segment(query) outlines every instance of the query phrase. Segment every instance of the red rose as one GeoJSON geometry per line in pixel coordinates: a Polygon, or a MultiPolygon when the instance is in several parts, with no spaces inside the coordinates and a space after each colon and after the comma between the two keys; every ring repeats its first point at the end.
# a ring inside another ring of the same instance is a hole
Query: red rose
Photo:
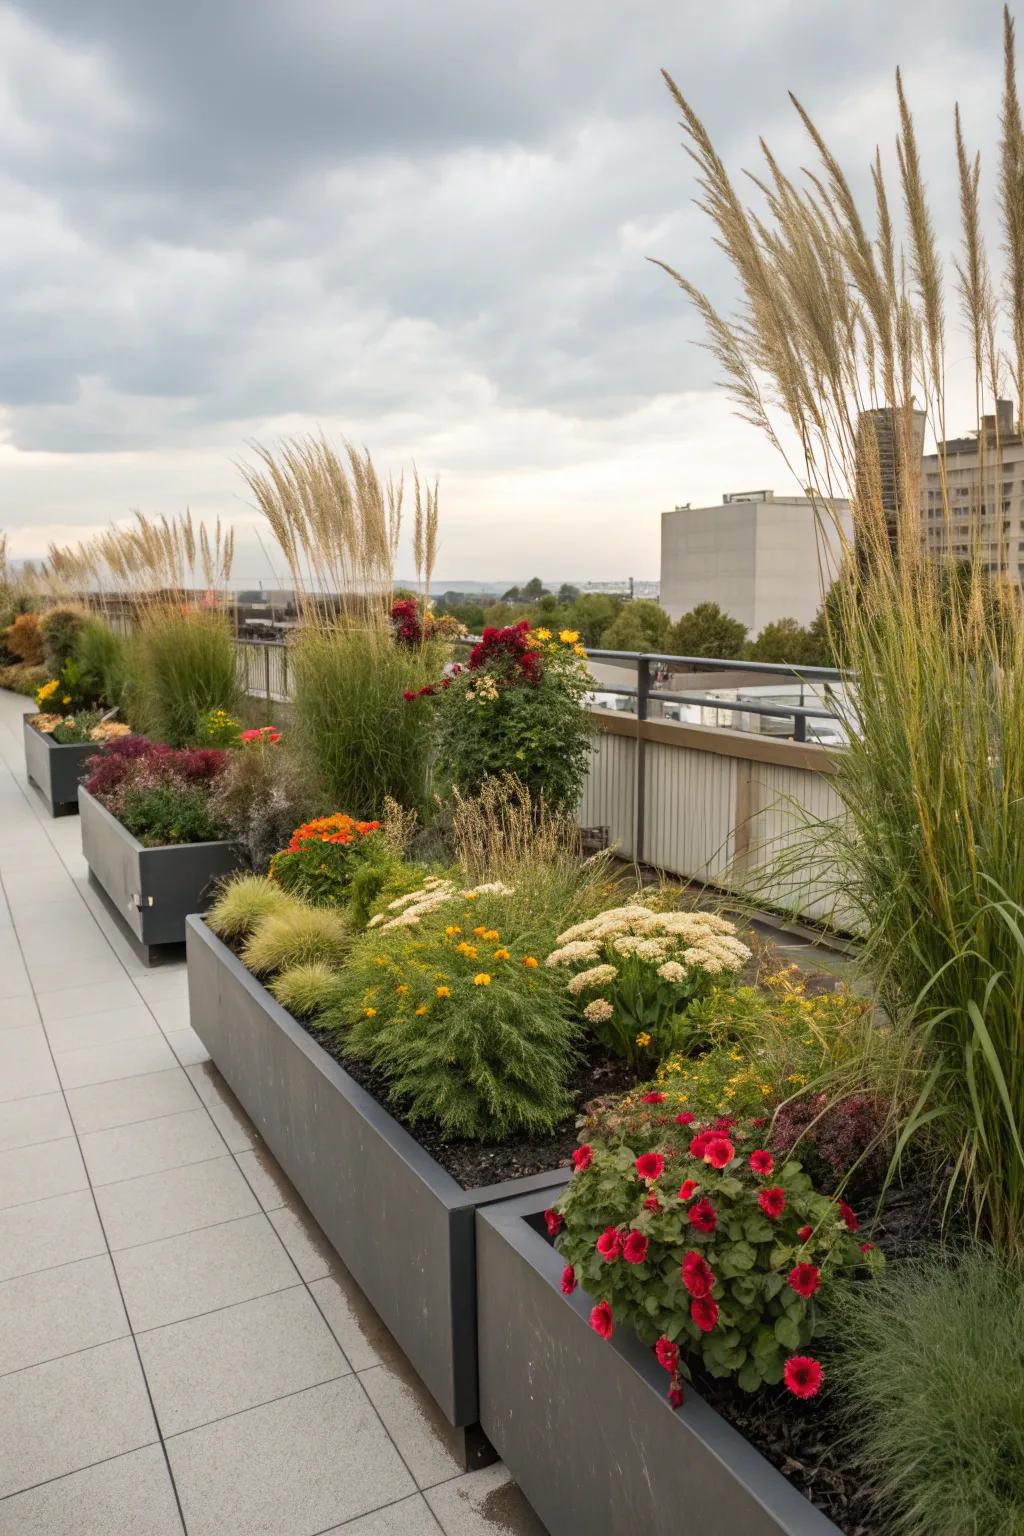
{"type": "Polygon", "coordinates": [[[808,1299],[820,1288],[820,1271],[815,1265],[804,1262],[796,1265],[789,1274],[788,1283],[791,1289],[803,1298],[808,1299]]]}
{"type": "Polygon", "coordinates": [[[715,1276],[702,1255],[695,1251],[690,1251],[684,1256],[681,1266],[681,1276],[684,1286],[691,1296],[698,1299],[709,1295],[715,1283],[715,1276]]]}
{"type": "Polygon", "coordinates": [[[682,1406],[684,1398],[681,1386],[672,1386],[667,1395],[669,1404],[673,1409],[677,1409],[682,1406]]]}
{"type": "Polygon", "coordinates": [[[758,1197],[759,1206],[764,1214],[773,1220],[779,1219],[785,1207],[785,1193],[781,1186],[771,1186],[760,1191],[758,1197]]]}
{"type": "Polygon", "coordinates": [[[683,1126],[687,1126],[693,1123],[695,1116],[692,1112],[680,1112],[675,1118],[677,1123],[683,1126]]]}
{"type": "Polygon", "coordinates": [[[659,1199],[655,1193],[651,1193],[643,1202],[643,1208],[653,1212],[658,1212],[662,1209],[659,1199]]]}
{"type": "Polygon", "coordinates": [[[591,1145],[587,1144],[577,1148],[572,1154],[572,1158],[576,1171],[584,1171],[589,1167],[592,1161],[593,1151],[591,1145]]]}
{"type": "Polygon", "coordinates": [[[688,1214],[689,1223],[706,1234],[714,1233],[717,1223],[717,1215],[707,1198],[700,1200],[690,1207],[688,1214]]]}
{"type": "Polygon", "coordinates": [[[850,1233],[856,1232],[859,1228],[859,1222],[855,1213],[849,1205],[845,1201],[839,1200],[839,1207],[840,1219],[850,1233]]]}
{"type": "Polygon", "coordinates": [[[646,1153],[637,1158],[634,1165],[640,1178],[648,1182],[653,1182],[659,1178],[664,1168],[664,1158],[659,1153],[646,1153]]]}
{"type": "Polygon", "coordinates": [[[654,1353],[659,1364],[672,1375],[676,1371],[679,1361],[679,1350],[677,1344],[663,1336],[658,1339],[654,1347],[654,1353]]]}
{"type": "Polygon", "coordinates": [[[678,1194],[678,1198],[683,1201],[689,1201],[697,1190],[699,1186],[695,1180],[691,1179],[686,1179],[680,1187],[678,1194]]]}
{"type": "Polygon", "coordinates": [[[723,1169],[731,1162],[735,1155],[735,1149],[732,1143],[727,1137],[719,1136],[709,1141],[706,1146],[704,1154],[704,1160],[717,1169],[723,1169]]]}
{"type": "Polygon", "coordinates": [[[631,1229],[627,1235],[622,1246],[622,1257],[628,1264],[642,1264],[646,1258],[649,1244],[647,1236],[635,1229],[631,1229]]]}
{"type": "Polygon", "coordinates": [[[875,1245],[869,1242],[865,1242],[860,1245],[860,1252],[865,1254],[874,1250],[875,1245]]]}
{"type": "Polygon", "coordinates": [[[606,1340],[612,1336],[613,1330],[613,1314],[610,1306],[607,1301],[602,1301],[592,1309],[589,1320],[591,1328],[606,1340]]]}
{"type": "Polygon", "coordinates": [[[789,1391],[799,1398],[808,1399],[816,1395],[820,1390],[823,1374],[820,1364],[811,1357],[793,1356],[786,1363],[784,1370],[784,1382],[789,1391]]]}
{"type": "Polygon", "coordinates": [[[561,1292],[566,1295],[570,1295],[574,1292],[577,1282],[573,1265],[568,1264],[563,1271],[561,1279],[561,1292]]]}
{"type": "Polygon", "coordinates": [[[813,1236],[813,1228],[809,1225],[803,1225],[798,1231],[797,1235],[801,1242],[805,1243],[813,1236]]]}
{"type": "Polygon", "coordinates": [[[655,1105],[664,1102],[666,1095],[662,1092],[656,1091],[652,1091],[642,1096],[642,1102],[646,1104],[655,1105]]]}
{"type": "Polygon", "coordinates": [[[774,1170],[774,1159],[768,1151],[763,1149],[758,1149],[751,1153],[749,1160],[749,1165],[754,1173],[760,1175],[770,1175],[774,1170]]]}
{"type": "Polygon", "coordinates": [[[548,1235],[553,1238],[559,1234],[564,1225],[564,1220],[560,1213],[553,1209],[548,1209],[544,1211],[544,1219],[546,1224],[548,1235]]]}
{"type": "Polygon", "coordinates": [[[711,1297],[701,1297],[692,1299],[690,1306],[690,1317],[702,1332],[711,1332],[718,1322],[719,1314],[719,1307],[711,1297]]]}
{"type": "Polygon", "coordinates": [[[596,1250],[606,1262],[614,1261],[619,1257],[622,1250],[622,1237],[617,1228],[609,1225],[596,1241],[596,1250]]]}

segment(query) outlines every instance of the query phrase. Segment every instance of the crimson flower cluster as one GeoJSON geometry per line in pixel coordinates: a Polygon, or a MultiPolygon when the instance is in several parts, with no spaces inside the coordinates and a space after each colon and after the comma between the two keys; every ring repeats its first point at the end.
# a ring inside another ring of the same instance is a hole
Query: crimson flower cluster
{"type": "Polygon", "coordinates": [[[143,779],[148,782],[176,782],[195,787],[210,784],[222,771],[227,761],[225,750],[210,748],[191,748],[179,749],[153,742],[142,736],[134,735],[115,739],[86,761],[87,776],[84,788],[103,803],[129,784],[143,779]]]}
{"type": "Polygon", "coordinates": [[[468,661],[469,670],[474,671],[497,664],[502,670],[506,668],[524,682],[536,683],[541,676],[541,656],[529,639],[530,623],[526,618],[511,626],[501,627],[488,626],[484,629],[480,640],[471,650],[468,661]]]}

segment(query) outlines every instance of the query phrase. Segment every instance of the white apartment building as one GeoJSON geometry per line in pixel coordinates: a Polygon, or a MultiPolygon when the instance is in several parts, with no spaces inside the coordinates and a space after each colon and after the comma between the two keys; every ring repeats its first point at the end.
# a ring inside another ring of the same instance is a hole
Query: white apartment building
{"type": "MultiPolygon", "coordinates": [[[[832,515],[816,512],[814,501],[804,496],[776,496],[772,489],[725,494],[720,505],[700,508],[682,507],[661,514],[661,603],[673,620],[705,601],[713,601],[755,635],[767,624],[788,616],[809,625],[821,606],[823,591],[838,569],[840,540],[832,515]]],[[[835,515],[849,538],[852,525],[848,500],[833,502],[835,515]]]]}
{"type": "Polygon", "coordinates": [[[945,513],[938,453],[924,456],[922,464],[922,539],[926,549],[958,559],[976,559],[991,575],[1003,574],[1017,582],[1024,582],[1024,437],[1014,429],[1012,401],[998,401],[996,416],[983,417],[982,433],[946,441],[944,448],[950,514],[945,513]]]}

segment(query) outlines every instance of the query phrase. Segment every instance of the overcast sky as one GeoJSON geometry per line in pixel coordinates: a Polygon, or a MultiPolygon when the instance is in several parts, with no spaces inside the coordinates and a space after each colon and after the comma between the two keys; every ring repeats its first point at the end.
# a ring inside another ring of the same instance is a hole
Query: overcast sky
{"type": "MultiPolygon", "coordinates": [[[[730,291],[706,221],[692,208],[693,179],[659,69],[667,67],[706,121],[731,167],[754,166],[760,132],[794,168],[808,157],[785,96],[792,87],[853,167],[894,140],[893,67],[903,64],[947,249],[952,252],[950,112],[959,97],[968,134],[992,160],[999,75],[999,6],[970,0],[673,0],[19,0],[0,4],[0,519],[18,556],[93,531],[135,507],[256,521],[234,465],[250,442],[318,426],[368,445],[381,469],[416,464],[442,479],[441,578],[658,576],[659,510],[757,485],[793,488],[756,432],[733,419],[680,293],[645,257],[665,258],[724,300],[730,291]]],[[[242,580],[265,574],[254,540],[243,535],[242,580]]]]}

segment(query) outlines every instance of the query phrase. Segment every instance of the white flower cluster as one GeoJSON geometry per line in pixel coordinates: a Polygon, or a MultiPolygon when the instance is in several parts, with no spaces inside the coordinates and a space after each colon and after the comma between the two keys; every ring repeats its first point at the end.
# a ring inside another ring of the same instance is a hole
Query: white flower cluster
{"type": "Polygon", "coordinates": [[[370,918],[367,927],[386,931],[397,928],[417,926],[422,919],[455,899],[472,899],[485,895],[507,896],[513,894],[513,889],[499,881],[483,884],[461,891],[449,880],[431,875],[418,890],[400,895],[388,904],[386,910],[370,918]]]}
{"type": "Polygon", "coordinates": [[[612,980],[617,976],[616,967],[610,964],[602,964],[578,973],[571,978],[567,984],[567,989],[571,995],[578,996],[581,992],[599,987],[612,980]]]}
{"type": "Polygon", "coordinates": [[[499,696],[499,691],[497,683],[490,675],[485,674],[477,680],[469,684],[466,690],[466,698],[473,699],[480,704],[495,702],[499,696]]]}
{"type": "Polygon", "coordinates": [[[598,958],[602,947],[597,939],[588,941],[572,941],[549,955],[544,963],[549,967],[556,967],[598,958]]]}
{"type": "Polygon", "coordinates": [[[603,1022],[611,1018],[614,1010],[611,1003],[603,999],[598,998],[587,1004],[583,1010],[584,1018],[593,1023],[603,1022]]]}
{"type": "MultiPolygon", "coordinates": [[[[739,971],[752,953],[737,937],[735,925],[712,913],[675,911],[655,912],[637,903],[603,912],[596,917],[569,927],[556,941],[558,946],[547,958],[545,964],[554,967],[596,960],[604,947],[623,957],[632,956],[657,965],[661,979],[673,982],[685,981],[687,968],[699,968],[711,975],[739,971]]],[[[596,967],[616,974],[614,966],[596,967]]]]}

